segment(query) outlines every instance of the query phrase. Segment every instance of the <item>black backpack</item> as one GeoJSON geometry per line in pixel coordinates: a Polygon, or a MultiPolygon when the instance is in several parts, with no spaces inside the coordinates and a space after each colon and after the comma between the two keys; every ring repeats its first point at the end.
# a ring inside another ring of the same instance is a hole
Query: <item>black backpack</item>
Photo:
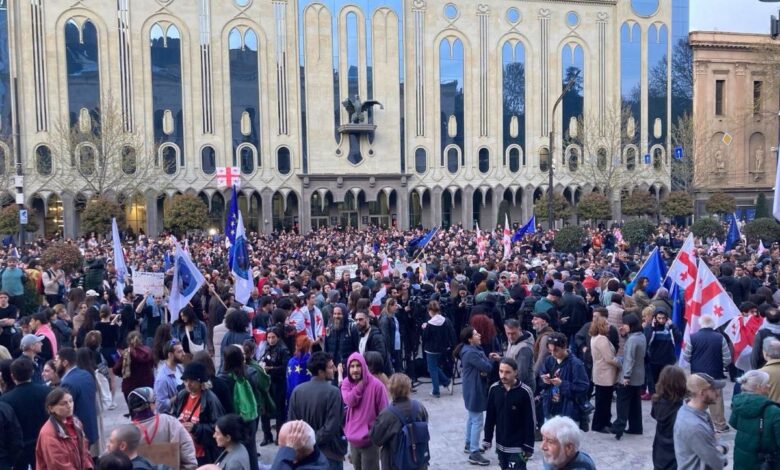
{"type": "Polygon", "coordinates": [[[394,452],[392,458],[393,465],[396,469],[403,470],[415,470],[428,467],[430,459],[429,445],[430,437],[427,421],[417,421],[419,410],[419,404],[415,401],[411,401],[411,412],[409,416],[404,416],[395,405],[391,405],[387,408],[401,421],[402,426],[397,447],[394,452]]]}

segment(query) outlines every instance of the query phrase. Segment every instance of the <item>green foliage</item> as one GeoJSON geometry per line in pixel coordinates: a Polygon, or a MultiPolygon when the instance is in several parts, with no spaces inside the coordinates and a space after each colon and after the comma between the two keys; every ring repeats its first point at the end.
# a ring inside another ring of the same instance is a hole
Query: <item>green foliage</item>
{"type": "Polygon", "coordinates": [[[621,200],[621,211],[623,215],[631,216],[656,215],[656,203],[654,197],[648,193],[643,191],[636,191],[621,200]]]}
{"type": "Polygon", "coordinates": [[[556,251],[561,252],[573,253],[581,249],[582,241],[585,236],[584,230],[578,226],[567,226],[557,231],[554,240],[554,247],[556,251]]]}
{"type": "Polygon", "coordinates": [[[706,211],[711,214],[716,214],[720,215],[732,213],[736,210],[736,201],[734,197],[728,194],[722,192],[718,192],[711,195],[705,205],[706,211]]]}
{"type": "Polygon", "coordinates": [[[772,217],[767,201],[766,195],[762,192],[757,195],[755,209],[756,207],[755,219],[768,218],[772,217]]]}
{"type": "Polygon", "coordinates": [[[742,232],[747,238],[749,242],[757,242],[761,239],[766,245],[780,240],[780,224],[773,218],[759,218],[747,223],[743,228],[742,232]]]}
{"type": "Polygon", "coordinates": [[[664,215],[671,218],[674,217],[685,217],[690,216],[693,212],[693,199],[689,194],[679,191],[673,191],[661,203],[661,210],[664,215]]]}
{"type": "Polygon", "coordinates": [[[716,219],[704,217],[700,217],[691,226],[691,230],[696,237],[707,237],[714,236],[718,238],[722,238],[725,232],[723,225],[716,219]]]}
{"type": "MultiPolygon", "coordinates": [[[[20,231],[19,216],[19,209],[17,205],[12,204],[5,207],[0,210],[0,234],[15,234],[20,231]]],[[[38,230],[38,225],[36,221],[37,217],[37,213],[35,211],[28,209],[28,223],[25,227],[25,231],[30,232],[34,232],[38,230]]]]}
{"type": "Polygon", "coordinates": [[[47,244],[47,248],[43,252],[41,256],[41,261],[45,269],[52,265],[54,261],[59,260],[62,264],[63,271],[67,274],[73,274],[82,268],[84,261],[80,250],[76,245],[69,243],[60,241],[47,244]]]}
{"type": "Polygon", "coordinates": [[[199,197],[190,195],[176,195],[173,199],[170,205],[165,211],[164,228],[171,231],[177,236],[180,236],[191,230],[201,230],[205,229],[208,222],[208,209],[206,205],[199,197]]]}
{"type": "MultiPolygon", "coordinates": [[[[572,208],[564,196],[556,193],[553,197],[553,202],[554,216],[556,220],[561,219],[566,219],[570,217],[572,213],[572,208]]],[[[537,200],[534,205],[534,212],[537,218],[547,220],[548,218],[548,202],[549,198],[546,192],[545,195],[537,200]]]]}
{"type": "Polygon", "coordinates": [[[610,203],[607,197],[602,194],[597,192],[593,192],[582,197],[577,206],[577,212],[580,218],[590,220],[608,220],[612,218],[611,207],[610,203]]]}
{"type": "Polygon", "coordinates": [[[103,235],[107,236],[111,233],[112,218],[116,218],[118,226],[121,228],[124,224],[125,218],[125,212],[121,205],[115,201],[104,197],[89,200],[81,214],[81,229],[83,233],[88,234],[94,233],[97,235],[103,235]]]}
{"type": "Polygon", "coordinates": [[[645,219],[634,219],[625,223],[621,229],[624,240],[633,245],[639,245],[648,239],[655,229],[655,224],[645,219]]]}

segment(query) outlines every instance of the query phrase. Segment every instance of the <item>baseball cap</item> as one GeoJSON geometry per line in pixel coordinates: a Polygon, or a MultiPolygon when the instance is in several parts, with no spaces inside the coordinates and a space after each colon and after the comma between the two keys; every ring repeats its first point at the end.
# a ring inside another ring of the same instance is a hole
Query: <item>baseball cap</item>
{"type": "Polygon", "coordinates": [[[694,373],[688,377],[686,385],[688,390],[693,393],[711,388],[717,390],[723,389],[727,384],[726,380],[717,380],[705,373],[694,373]]]}
{"type": "Polygon", "coordinates": [[[23,351],[35,344],[43,341],[44,336],[40,336],[32,334],[27,334],[23,336],[23,337],[20,343],[20,349],[23,351]]]}
{"type": "Polygon", "coordinates": [[[99,295],[95,290],[91,289],[86,292],[86,297],[99,297],[99,295]]]}

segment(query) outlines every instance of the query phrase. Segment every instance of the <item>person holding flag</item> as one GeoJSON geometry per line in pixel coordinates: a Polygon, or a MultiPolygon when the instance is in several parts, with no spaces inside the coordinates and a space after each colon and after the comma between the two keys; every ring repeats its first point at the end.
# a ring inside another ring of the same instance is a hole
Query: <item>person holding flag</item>
{"type": "Polygon", "coordinates": [[[177,320],[179,313],[199,290],[205,282],[205,278],[192,261],[188,253],[183,250],[177,241],[175,244],[174,263],[174,275],[168,302],[168,307],[171,316],[170,321],[173,322],[177,320]]]}
{"type": "Polygon", "coordinates": [[[116,271],[116,285],[115,290],[117,298],[120,299],[124,297],[124,289],[128,273],[118,228],[116,218],[112,218],[112,242],[114,263],[114,267],[116,271]]]}
{"type": "Polygon", "coordinates": [[[512,235],[511,242],[514,243],[522,240],[523,237],[527,234],[532,234],[536,233],[535,226],[535,215],[531,215],[530,219],[522,226],[512,235]]]}
{"type": "Polygon", "coordinates": [[[509,225],[508,214],[505,214],[505,223],[504,225],[502,242],[504,249],[503,259],[506,260],[511,256],[511,247],[512,243],[510,234],[511,234],[510,226],[509,225]]]}
{"type": "Polygon", "coordinates": [[[252,273],[249,261],[250,261],[242,216],[239,210],[237,220],[235,236],[232,247],[230,247],[231,273],[234,279],[235,287],[235,299],[242,304],[246,304],[250,298],[253,287],[252,278],[252,273]]]}
{"type": "Polygon", "coordinates": [[[239,219],[239,213],[237,197],[237,190],[236,186],[233,186],[231,199],[228,212],[226,217],[225,228],[225,245],[228,250],[228,264],[232,269],[232,255],[233,251],[231,248],[235,241],[237,234],[239,219]]]}
{"type": "Polygon", "coordinates": [[[731,213],[729,216],[730,221],[725,244],[724,250],[727,252],[733,249],[741,240],[741,234],[739,230],[738,223],[735,214],[731,213]]]}

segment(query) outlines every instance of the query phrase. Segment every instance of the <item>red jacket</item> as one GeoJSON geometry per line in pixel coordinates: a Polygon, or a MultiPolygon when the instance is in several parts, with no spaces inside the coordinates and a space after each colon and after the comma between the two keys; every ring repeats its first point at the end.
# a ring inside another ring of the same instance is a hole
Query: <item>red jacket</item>
{"type": "Polygon", "coordinates": [[[74,416],[73,418],[77,436],[75,439],[68,435],[63,426],[52,417],[43,425],[39,434],[36,449],[36,470],[91,470],[94,466],[89,450],[89,446],[80,421],[74,416]]]}

